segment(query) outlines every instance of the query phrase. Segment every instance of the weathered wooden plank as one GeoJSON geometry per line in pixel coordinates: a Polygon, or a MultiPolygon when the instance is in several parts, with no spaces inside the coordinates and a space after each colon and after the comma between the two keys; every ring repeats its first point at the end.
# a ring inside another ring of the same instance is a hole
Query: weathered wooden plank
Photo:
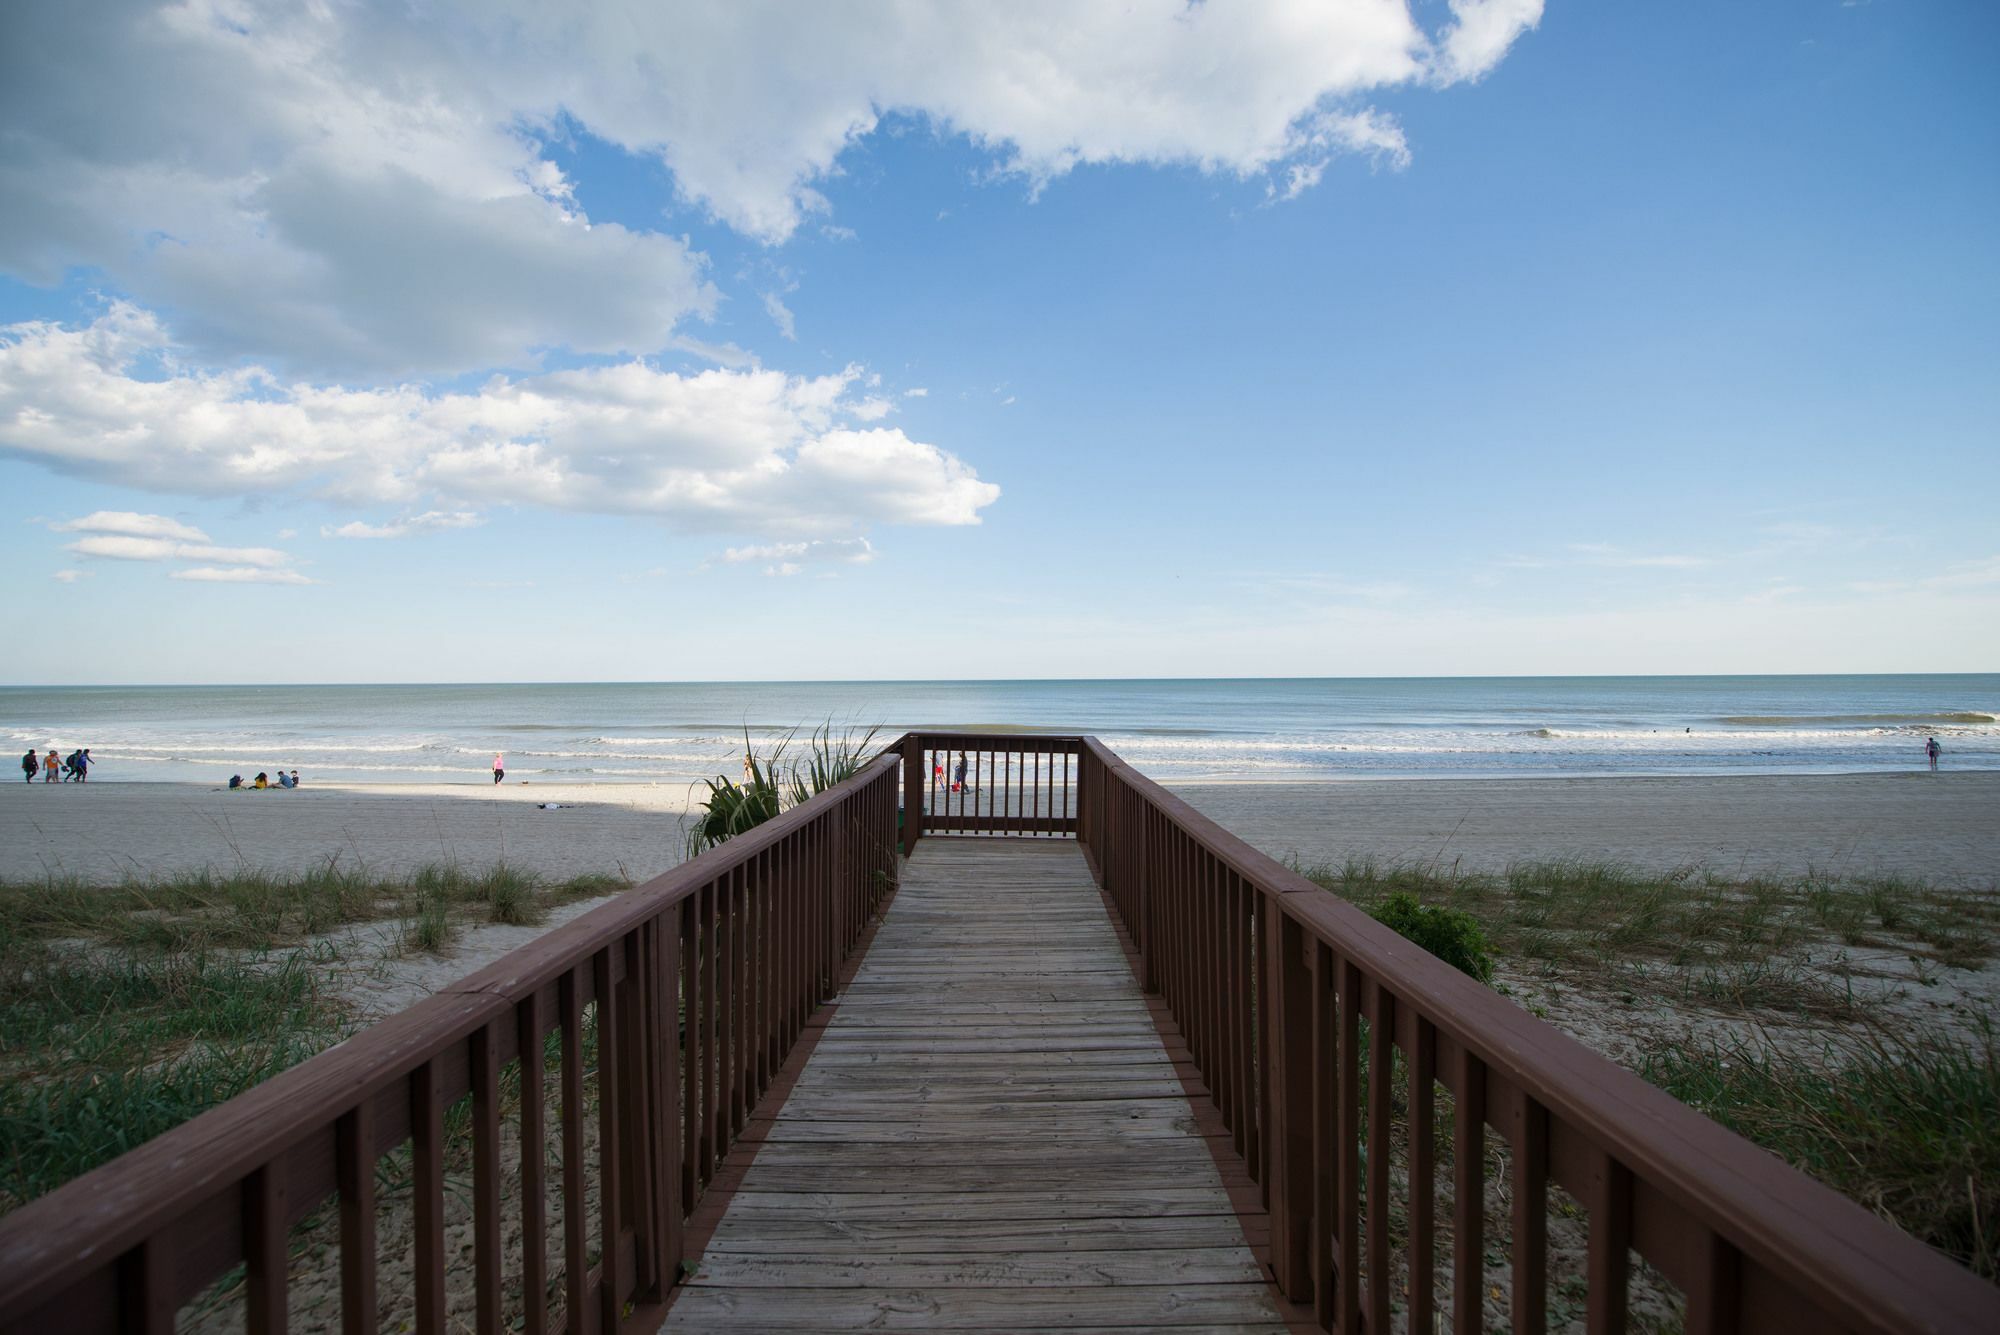
{"type": "Polygon", "coordinates": [[[926,1251],[812,1256],[719,1252],[706,1255],[690,1284],[828,1288],[918,1288],[953,1287],[1238,1284],[1258,1282],[1257,1266],[1248,1248],[1239,1241],[1224,1247],[1077,1251],[964,1254],[926,1251]]]}
{"type": "Polygon", "coordinates": [[[755,1129],[756,1148],[704,1258],[669,1313],[667,1329],[1280,1329],[1279,1316],[1183,1088],[1074,844],[926,838],[905,871],[896,899],[780,1113],[755,1129]]]}
{"type": "MultiPolygon", "coordinates": [[[[1233,1206],[1213,1189],[1181,1186],[1161,1189],[1114,1188],[1046,1191],[997,1191],[981,1194],[978,1218],[987,1222],[1074,1219],[1142,1220],[1171,1217],[1192,1218],[1213,1214],[1233,1217],[1233,1206]]],[[[933,1193],[812,1191],[793,1192],[746,1187],[738,1192],[723,1222],[804,1218],[862,1224],[881,1221],[962,1219],[967,1216],[957,1200],[933,1193]]]]}
{"type": "Polygon", "coordinates": [[[1173,1328],[1227,1324],[1282,1325],[1267,1286],[1259,1281],[1239,1284],[1197,1284],[1182,1286],[1075,1286],[1036,1288],[807,1288],[691,1286],[677,1299],[669,1324],[689,1329],[858,1330],[1073,1329],[1080,1327],[1173,1328]]]}

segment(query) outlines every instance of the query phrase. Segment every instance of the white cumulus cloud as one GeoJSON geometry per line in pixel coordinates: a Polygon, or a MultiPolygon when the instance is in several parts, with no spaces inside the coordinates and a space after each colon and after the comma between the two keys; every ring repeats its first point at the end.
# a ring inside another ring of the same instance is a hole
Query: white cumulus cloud
{"type": "Polygon", "coordinates": [[[1437,41],[1432,59],[1433,77],[1446,83],[1477,80],[1495,68],[1520,34],[1537,26],[1543,13],[1544,0],[1449,0],[1453,21],[1437,41]]]}
{"type": "Polygon", "coordinates": [[[777,538],[849,531],[877,523],[971,525],[1000,492],[954,455],[895,429],[858,427],[849,391],[867,379],[860,367],[811,378],[765,369],[670,372],[640,361],[521,377],[494,376],[474,392],[436,393],[410,386],[358,389],[285,381],[259,367],[146,374],[172,359],[166,332],[151,314],[120,303],[82,329],[34,321],[0,329],[0,450],[77,474],[166,493],[205,495],[301,494],[343,503],[405,506],[438,496],[437,512],[497,504],[659,517],[689,529],[744,531],[777,538]]]}
{"type": "Polygon", "coordinates": [[[590,217],[550,147],[577,128],[664,165],[679,197],[749,237],[777,244],[830,205],[817,187],[841,171],[841,155],[889,118],[915,119],[985,150],[997,171],[1040,189],[1082,164],[1177,164],[1239,177],[1268,176],[1285,193],[1309,188],[1333,152],[1360,152],[1397,165],[1409,156],[1400,128],[1367,97],[1384,90],[1481,78],[1539,18],[1541,0],[1450,0],[1448,23],[1430,29],[1406,0],[1136,0],[1116,7],[1041,0],[977,6],[941,0],[835,7],[753,0],[705,6],[457,0],[418,5],[300,5],[286,0],[11,6],[0,53],[0,270],[41,285],[86,266],[146,307],[173,311],[183,341],[212,364],[247,356],[301,375],[395,377],[534,365],[549,347],[605,356],[660,351],[720,300],[704,257],[677,234],[590,217]]]}

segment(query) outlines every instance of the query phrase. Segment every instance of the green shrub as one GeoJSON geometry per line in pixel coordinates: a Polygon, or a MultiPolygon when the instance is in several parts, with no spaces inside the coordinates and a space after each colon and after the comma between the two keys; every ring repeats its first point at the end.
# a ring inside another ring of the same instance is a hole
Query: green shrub
{"type": "Polygon", "coordinates": [[[1373,918],[1462,972],[1482,982],[1490,981],[1494,967],[1486,937],[1478,922],[1467,912],[1449,908],[1423,905],[1409,892],[1396,892],[1372,909],[1373,918]]]}

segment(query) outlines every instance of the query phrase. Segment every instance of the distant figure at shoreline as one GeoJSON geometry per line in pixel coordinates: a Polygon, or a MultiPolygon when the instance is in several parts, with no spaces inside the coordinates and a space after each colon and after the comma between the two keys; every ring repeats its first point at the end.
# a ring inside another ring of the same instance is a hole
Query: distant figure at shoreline
{"type": "Polygon", "coordinates": [[[1927,742],[1925,748],[1930,770],[1934,772],[1939,768],[1939,758],[1942,750],[1941,746],[1935,737],[1930,737],[1927,742]]]}
{"type": "Polygon", "coordinates": [[[255,776],[253,782],[252,787],[259,790],[263,790],[269,787],[268,773],[259,771],[255,776]]]}
{"type": "Polygon", "coordinates": [[[290,789],[293,785],[292,781],[283,769],[277,770],[276,786],[281,789],[290,789]]]}
{"type": "Polygon", "coordinates": [[[288,786],[295,789],[301,786],[298,770],[294,769],[290,773],[290,781],[288,786]]]}
{"type": "Polygon", "coordinates": [[[504,754],[496,753],[493,758],[492,767],[494,785],[500,784],[504,778],[504,754]]]}
{"type": "Polygon", "coordinates": [[[23,757],[21,763],[26,781],[32,783],[39,772],[41,767],[40,758],[35,748],[30,747],[23,757]]]}
{"type": "Polygon", "coordinates": [[[62,766],[56,749],[51,747],[44,761],[44,774],[45,782],[50,783],[58,782],[62,766]]]}
{"type": "Polygon", "coordinates": [[[953,791],[964,791],[966,787],[965,781],[968,765],[966,752],[960,751],[954,771],[952,786],[953,791]]]}
{"type": "Polygon", "coordinates": [[[64,761],[67,772],[67,781],[80,782],[87,781],[89,768],[92,762],[88,748],[75,751],[64,761]]]}

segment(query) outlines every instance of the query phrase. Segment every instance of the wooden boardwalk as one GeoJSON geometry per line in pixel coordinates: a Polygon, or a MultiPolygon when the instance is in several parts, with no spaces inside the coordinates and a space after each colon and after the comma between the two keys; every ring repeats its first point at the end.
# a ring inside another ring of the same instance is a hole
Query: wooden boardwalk
{"type": "Polygon", "coordinates": [[[920,843],[872,946],[716,1228],[699,1268],[672,1305],[666,1329],[1145,1330],[1173,1327],[1281,1333],[1285,1328],[1076,843],[1060,840],[927,838],[920,843]]]}

